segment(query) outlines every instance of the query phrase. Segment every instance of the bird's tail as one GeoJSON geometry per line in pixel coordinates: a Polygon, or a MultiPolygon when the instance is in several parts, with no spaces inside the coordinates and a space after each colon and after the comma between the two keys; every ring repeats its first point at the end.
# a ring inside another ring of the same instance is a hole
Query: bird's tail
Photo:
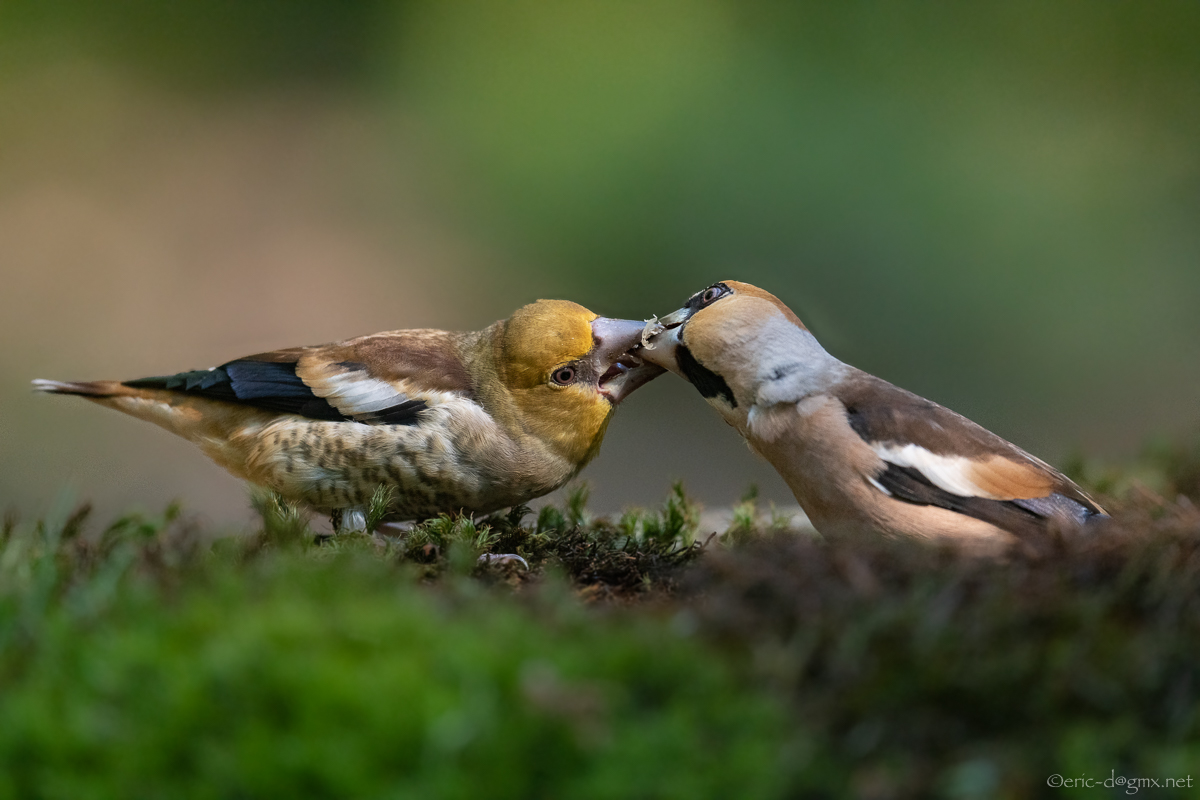
{"type": "Polygon", "coordinates": [[[137,391],[116,381],[69,382],[41,379],[34,379],[32,383],[35,391],[59,394],[77,395],[92,398],[100,398],[135,395],[137,391]]]}
{"type": "Polygon", "coordinates": [[[257,479],[246,470],[250,453],[246,448],[258,440],[253,435],[248,438],[249,445],[229,445],[230,437],[237,438],[249,428],[268,423],[274,418],[272,412],[164,389],[131,387],[118,381],[69,382],[39,379],[33,381],[33,389],[40,392],[80,396],[89,401],[155,424],[199,446],[207,455],[236,476],[250,480],[257,479]]]}
{"type": "Polygon", "coordinates": [[[114,380],[81,382],[69,382],[39,379],[33,381],[33,390],[53,394],[77,395],[89,401],[155,424],[202,447],[208,455],[235,474],[244,477],[239,465],[244,464],[245,454],[238,454],[230,461],[206,445],[222,442],[241,431],[246,422],[265,422],[271,419],[270,412],[164,389],[132,387],[114,380]]]}

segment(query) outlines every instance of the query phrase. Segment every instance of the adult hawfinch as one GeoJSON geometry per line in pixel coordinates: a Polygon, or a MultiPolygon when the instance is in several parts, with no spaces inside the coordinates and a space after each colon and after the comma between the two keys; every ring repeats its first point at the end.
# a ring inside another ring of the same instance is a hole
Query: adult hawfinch
{"type": "Polygon", "coordinates": [[[1086,524],[1105,512],[1075,484],[1047,464],[960,415],[844,363],[827,353],[791,310],[770,293],[742,282],[722,281],[692,296],[682,308],[647,328],[647,347],[637,351],[642,357],[684,377],[780,473],[817,530],[825,534],[868,532],[897,537],[948,538],[968,543],[1001,542],[1040,532],[1055,523],[1086,524]]]}
{"type": "Polygon", "coordinates": [[[421,329],[385,332],[321,346],[293,348],[244,357],[210,369],[128,381],[62,382],[35,379],[34,388],[50,393],[73,394],[157,424],[199,446],[203,452],[234,475],[324,512],[364,508],[379,485],[397,487],[395,511],[399,519],[418,519],[455,511],[485,513],[531,500],[564,485],[596,455],[616,404],[664,370],[628,353],[639,342],[644,323],[599,317],[576,303],[543,299],[476,333],[421,329]]]}

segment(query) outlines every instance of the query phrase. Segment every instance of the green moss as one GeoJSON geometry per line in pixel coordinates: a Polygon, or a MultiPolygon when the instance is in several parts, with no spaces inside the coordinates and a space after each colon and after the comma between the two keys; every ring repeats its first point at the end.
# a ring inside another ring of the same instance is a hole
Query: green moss
{"type": "Polygon", "coordinates": [[[584,491],[533,519],[524,507],[479,520],[448,515],[416,525],[401,538],[348,534],[315,540],[302,514],[269,495],[255,500],[264,521],[257,533],[212,541],[174,508],[159,516],[129,515],[100,530],[66,499],[35,524],[5,520],[0,541],[0,797],[717,797],[866,796],[909,798],[1040,797],[1051,774],[1180,777],[1199,763],[1200,513],[1189,500],[1169,501],[1144,489],[1106,500],[1117,518],[1101,535],[1067,531],[1017,549],[1002,561],[971,558],[936,547],[876,541],[841,542],[779,533],[751,495],[743,499],[722,547],[687,544],[697,513],[678,486],[658,512],[630,511],[615,521],[587,514],[584,491]],[[483,552],[522,554],[530,570],[481,566],[483,552]]]}
{"type": "MultiPolygon", "coordinates": [[[[741,683],[733,667],[708,655],[700,641],[672,633],[666,621],[630,614],[607,618],[588,613],[562,584],[546,582],[520,602],[470,580],[445,578],[436,591],[415,585],[404,561],[370,546],[337,551],[273,537],[224,550],[192,547],[190,533],[175,520],[127,518],[91,539],[64,536],[64,524],[14,525],[5,537],[0,602],[0,797],[663,797],[774,796],[783,783],[778,761],[786,735],[785,718],[767,692],[741,683]]],[[[420,526],[420,535],[447,546],[487,547],[487,527],[448,517],[420,526]]],[[[264,521],[289,516],[266,502],[264,521]]]]}

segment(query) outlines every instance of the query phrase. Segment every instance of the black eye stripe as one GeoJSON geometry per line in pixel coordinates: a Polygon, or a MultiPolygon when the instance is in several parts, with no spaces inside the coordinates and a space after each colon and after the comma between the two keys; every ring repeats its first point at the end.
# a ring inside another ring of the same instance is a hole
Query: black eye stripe
{"type": "Polygon", "coordinates": [[[723,283],[715,283],[692,296],[684,306],[696,310],[702,308],[731,293],[731,291],[727,285],[723,283]],[[719,292],[713,297],[706,301],[705,297],[710,291],[715,289],[719,292]]]}

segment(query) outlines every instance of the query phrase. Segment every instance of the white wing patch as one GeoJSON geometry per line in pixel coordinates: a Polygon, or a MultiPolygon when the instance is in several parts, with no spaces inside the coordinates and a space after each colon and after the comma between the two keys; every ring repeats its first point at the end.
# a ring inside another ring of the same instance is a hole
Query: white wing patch
{"type": "Polygon", "coordinates": [[[916,469],[938,488],[955,495],[966,497],[977,497],[996,500],[1005,500],[1010,498],[987,491],[974,482],[970,476],[978,466],[977,462],[966,457],[937,455],[915,444],[897,445],[875,442],[870,446],[881,459],[897,466],[916,469]]]}
{"type": "Polygon", "coordinates": [[[415,398],[402,381],[393,382],[373,377],[365,366],[357,362],[335,362],[309,357],[300,360],[296,367],[296,373],[315,395],[323,399],[345,416],[366,423],[374,423],[379,421],[377,414],[393,409],[411,400],[425,400],[424,396],[415,398]]]}
{"type": "Polygon", "coordinates": [[[379,411],[399,404],[409,398],[390,383],[368,376],[364,371],[352,371],[343,373],[327,375],[317,385],[311,386],[315,394],[322,397],[344,415],[352,417],[379,411]]]}

